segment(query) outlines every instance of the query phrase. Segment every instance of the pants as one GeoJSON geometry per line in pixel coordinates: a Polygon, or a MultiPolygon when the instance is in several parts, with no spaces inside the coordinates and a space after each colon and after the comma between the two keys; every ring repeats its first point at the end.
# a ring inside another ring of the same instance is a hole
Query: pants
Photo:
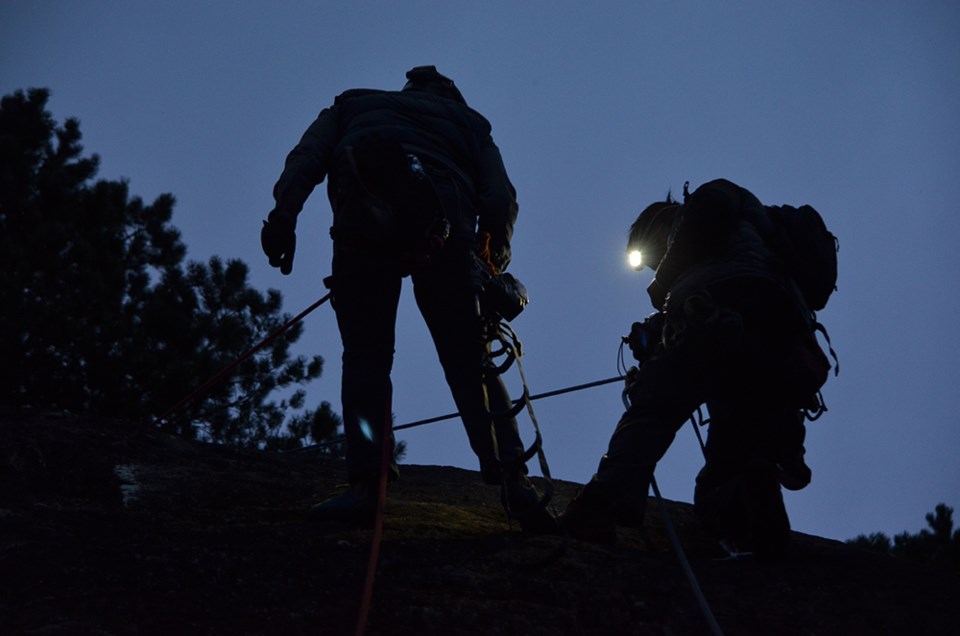
{"type": "Polygon", "coordinates": [[[584,496],[608,503],[613,510],[644,505],[656,464],[666,452],[679,429],[698,406],[706,402],[716,414],[707,443],[707,473],[717,484],[744,472],[756,461],[773,467],[779,452],[795,451],[797,442],[802,446],[802,424],[781,367],[798,332],[796,310],[787,294],[774,284],[761,281],[741,281],[703,290],[668,312],[665,329],[665,350],[643,363],[629,392],[630,405],[619,421],[596,473],[584,488],[584,496]]]}
{"type": "MultiPolygon", "coordinates": [[[[390,377],[395,349],[395,324],[403,273],[388,253],[364,248],[361,242],[335,243],[333,263],[333,302],[343,346],[342,371],[342,414],[347,442],[348,477],[353,484],[379,476],[381,440],[393,446],[390,377]]],[[[482,477],[488,483],[501,483],[501,465],[517,471],[525,470],[519,463],[524,450],[515,418],[492,418],[489,413],[506,412],[513,404],[500,377],[484,375],[482,363],[486,351],[473,276],[473,243],[453,237],[441,251],[412,273],[416,301],[433,339],[444,373],[472,447],[479,460],[482,477]]],[[[464,205],[454,185],[448,182],[437,187],[448,208],[464,205]]],[[[396,464],[390,465],[391,473],[397,474],[396,464]]],[[[336,213],[350,214],[349,208],[336,213]]]]}

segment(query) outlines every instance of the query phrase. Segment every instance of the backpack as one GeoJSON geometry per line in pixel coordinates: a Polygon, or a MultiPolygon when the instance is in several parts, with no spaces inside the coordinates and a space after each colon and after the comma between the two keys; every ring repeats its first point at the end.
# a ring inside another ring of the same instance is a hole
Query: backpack
{"type": "Polygon", "coordinates": [[[772,246],[783,262],[784,272],[795,282],[811,310],[818,311],[824,308],[837,285],[837,256],[839,245],[836,236],[828,230],[820,214],[810,204],[797,207],[783,205],[779,206],[764,206],[773,225],[772,246]]]}
{"type": "MultiPolygon", "coordinates": [[[[819,311],[825,307],[831,295],[836,289],[839,245],[836,236],[828,230],[819,212],[810,205],[794,206],[783,205],[779,206],[764,206],[772,223],[773,231],[770,242],[774,251],[781,259],[785,272],[798,287],[809,309],[819,311]]],[[[834,363],[833,368],[835,376],[839,374],[839,362],[825,327],[814,318],[812,331],[799,341],[790,357],[794,376],[790,384],[796,387],[800,397],[809,396],[809,402],[802,409],[806,418],[812,421],[821,416],[827,409],[819,390],[828,378],[831,365],[817,341],[816,332],[822,333],[834,363]]]]}

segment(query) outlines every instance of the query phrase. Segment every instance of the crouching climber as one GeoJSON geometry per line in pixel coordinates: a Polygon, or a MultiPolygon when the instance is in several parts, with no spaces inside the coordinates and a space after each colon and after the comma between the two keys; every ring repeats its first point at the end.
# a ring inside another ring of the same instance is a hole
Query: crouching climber
{"type": "Polygon", "coordinates": [[[807,486],[812,474],[804,460],[804,413],[826,379],[830,365],[816,341],[814,313],[781,255],[772,214],[749,191],[723,179],[703,184],[681,204],[669,197],[644,209],[630,229],[629,245],[656,273],[647,290],[657,314],[647,322],[635,324],[628,341],[640,363],[627,388],[629,405],[616,427],[596,472],[560,517],[561,524],[573,537],[602,542],[615,540],[616,525],[642,524],[648,490],[657,464],[671,444],[677,431],[698,407],[706,402],[711,418],[705,465],[696,480],[695,509],[703,524],[739,551],[751,551],[761,557],[778,558],[784,553],[790,528],[780,486],[797,489],[807,486]]]}

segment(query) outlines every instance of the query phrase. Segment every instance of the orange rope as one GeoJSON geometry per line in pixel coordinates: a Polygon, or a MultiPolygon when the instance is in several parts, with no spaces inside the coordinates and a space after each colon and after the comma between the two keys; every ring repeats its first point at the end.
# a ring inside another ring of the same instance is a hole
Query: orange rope
{"type": "Polygon", "coordinates": [[[499,272],[497,267],[493,264],[490,245],[491,235],[489,232],[480,232],[477,238],[479,239],[480,243],[477,253],[479,257],[487,266],[492,274],[497,275],[499,272]]]}

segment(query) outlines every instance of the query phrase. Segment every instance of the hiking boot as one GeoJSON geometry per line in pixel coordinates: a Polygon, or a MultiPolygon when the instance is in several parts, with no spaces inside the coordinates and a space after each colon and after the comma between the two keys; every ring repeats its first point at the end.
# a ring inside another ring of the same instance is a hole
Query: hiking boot
{"type": "Polygon", "coordinates": [[[694,496],[694,509],[699,520],[709,532],[724,541],[725,549],[731,558],[752,554],[758,559],[772,561],[784,558],[790,534],[789,520],[783,500],[777,467],[767,460],[754,458],[744,463],[737,472],[722,480],[717,480],[704,469],[698,478],[694,496]]]}
{"type": "Polygon", "coordinates": [[[515,476],[505,476],[501,492],[502,502],[510,519],[516,520],[524,533],[533,534],[559,534],[559,528],[556,518],[550,513],[535,486],[526,475],[515,476]]]}
{"type": "Polygon", "coordinates": [[[566,509],[557,519],[561,529],[573,538],[593,543],[606,544],[612,544],[616,542],[616,516],[608,502],[604,499],[592,494],[586,486],[568,505],[566,509]]]}
{"type": "Polygon", "coordinates": [[[341,493],[311,507],[306,513],[306,518],[311,521],[336,521],[354,523],[360,523],[372,521],[376,512],[376,501],[375,490],[369,483],[363,482],[357,484],[353,484],[341,493]]]}

